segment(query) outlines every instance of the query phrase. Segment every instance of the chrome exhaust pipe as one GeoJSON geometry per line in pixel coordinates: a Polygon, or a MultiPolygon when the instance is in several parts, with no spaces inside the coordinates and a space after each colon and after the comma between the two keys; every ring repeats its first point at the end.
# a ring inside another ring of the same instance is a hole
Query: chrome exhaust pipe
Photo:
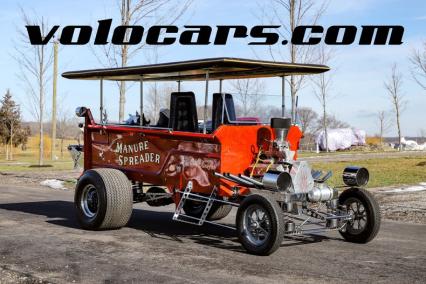
{"type": "Polygon", "coordinates": [[[269,171],[264,174],[264,175],[262,179],[262,183],[265,188],[281,191],[285,191],[292,187],[292,179],[289,173],[287,172],[273,171],[269,171]]]}

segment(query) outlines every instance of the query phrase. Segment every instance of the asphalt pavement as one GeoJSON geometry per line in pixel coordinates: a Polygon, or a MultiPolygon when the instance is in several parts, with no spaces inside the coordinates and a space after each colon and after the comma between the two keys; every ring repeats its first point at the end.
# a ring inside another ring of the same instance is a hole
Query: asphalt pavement
{"type": "MultiPolygon", "coordinates": [[[[34,283],[43,282],[66,283],[124,283],[249,283],[354,283],[426,283],[426,225],[413,224],[390,221],[384,221],[377,238],[366,245],[347,243],[335,232],[323,235],[287,238],[277,252],[270,256],[262,257],[247,254],[238,243],[233,230],[209,225],[198,227],[172,221],[173,206],[154,208],[143,205],[136,205],[128,226],[119,230],[94,232],[81,230],[78,226],[74,214],[72,190],[56,190],[35,185],[4,184],[0,184],[0,283],[34,283]]],[[[234,210],[223,222],[229,224],[235,223],[235,214],[234,210]]]]}

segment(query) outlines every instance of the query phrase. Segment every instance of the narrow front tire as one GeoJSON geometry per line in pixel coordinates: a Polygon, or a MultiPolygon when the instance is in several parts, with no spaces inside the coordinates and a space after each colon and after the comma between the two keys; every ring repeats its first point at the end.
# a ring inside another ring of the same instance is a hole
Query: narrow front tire
{"type": "Polygon", "coordinates": [[[242,245],[249,253],[257,255],[269,255],[277,250],[280,246],[284,236],[284,222],[281,209],[278,205],[277,201],[265,194],[253,194],[246,197],[242,202],[237,213],[237,229],[238,237],[242,245]]]}
{"type": "Polygon", "coordinates": [[[371,193],[362,188],[351,188],[344,191],[339,197],[339,204],[345,206],[348,213],[352,215],[352,220],[348,221],[344,227],[339,231],[343,238],[347,241],[355,243],[367,243],[374,239],[380,228],[381,218],[379,205],[371,193]]]}

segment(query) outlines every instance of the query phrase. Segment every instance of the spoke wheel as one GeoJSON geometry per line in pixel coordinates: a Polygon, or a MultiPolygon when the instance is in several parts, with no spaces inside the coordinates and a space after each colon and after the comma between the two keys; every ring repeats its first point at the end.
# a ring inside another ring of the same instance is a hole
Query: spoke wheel
{"type": "Polygon", "coordinates": [[[239,239],[244,248],[250,253],[258,255],[269,255],[278,249],[283,239],[284,233],[284,221],[282,215],[282,211],[276,200],[266,194],[257,193],[248,196],[242,201],[237,213],[237,230],[239,239]]]}
{"type": "Polygon", "coordinates": [[[256,204],[255,204],[248,207],[244,214],[244,221],[243,225],[249,241],[258,246],[263,244],[267,241],[271,231],[271,223],[270,218],[268,214],[264,208],[256,204]]]}
{"type": "Polygon", "coordinates": [[[345,203],[344,205],[346,205],[347,211],[351,216],[352,214],[352,220],[349,221],[346,226],[345,230],[348,231],[352,234],[358,234],[362,233],[365,229],[366,228],[368,219],[367,218],[367,212],[364,206],[360,200],[356,198],[349,198],[345,203]]]}
{"type": "Polygon", "coordinates": [[[379,230],[381,221],[380,210],[379,205],[370,192],[360,188],[351,188],[344,191],[339,197],[339,204],[344,206],[351,217],[341,229],[340,234],[348,241],[356,243],[366,243],[372,240],[377,234],[379,230]]]}

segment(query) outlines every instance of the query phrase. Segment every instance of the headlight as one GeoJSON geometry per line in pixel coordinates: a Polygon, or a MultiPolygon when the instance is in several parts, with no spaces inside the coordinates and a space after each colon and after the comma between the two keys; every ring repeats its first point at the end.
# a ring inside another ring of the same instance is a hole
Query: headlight
{"type": "Polygon", "coordinates": [[[83,107],[78,107],[75,112],[78,117],[84,117],[87,111],[87,108],[83,107]]]}
{"type": "Polygon", "coordinates": [[[367,169],[363,167],[349,166],[344,169],[343,174],[343,181],[346,185],[351,186],[366,186],[369,180],[369,173],[367,169]]]}

